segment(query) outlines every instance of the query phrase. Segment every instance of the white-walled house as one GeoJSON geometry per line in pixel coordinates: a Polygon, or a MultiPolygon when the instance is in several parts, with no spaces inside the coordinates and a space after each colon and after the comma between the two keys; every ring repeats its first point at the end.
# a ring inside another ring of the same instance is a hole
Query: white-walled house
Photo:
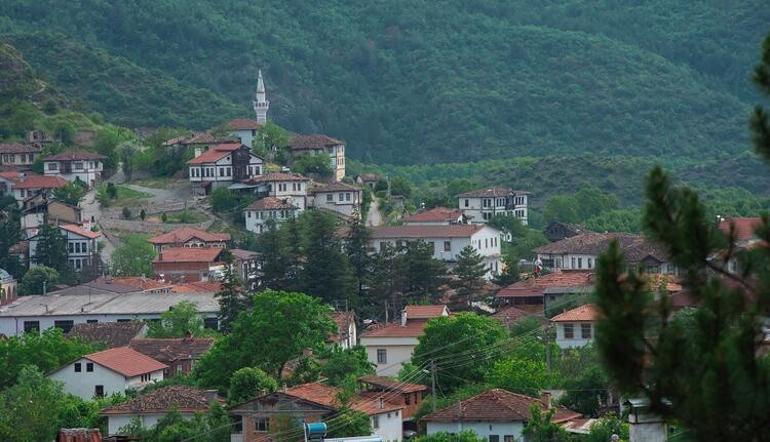
{"type": "Polygon", "coordinates": [[[26,200],[38,195],[51,195],[54,190],[65,186],[70,182],[58,176],[43,176],[28,172],[0,172],[0,195],[7,194],[13,196],[22,208],[26,200]]]}
{"type": "Polygon", "coordinates": [[[312,197],[312,204],[314,208],[329,210],[346,217],[351,217],[355,214],[360,214],[361,207],[363,196],[362,190],[358,187],[340,182],[336,182],[321,185],[314,187],[310,190],[312,197]]]}
{"type": "Polygon", "coordinates": [[[300,209],[292,204],[289,198],[283,199],[268,196],[256,201],[244,209],[245,226],[247,230],[255,233],[260,234],[268,229],[267,222],[272,219],[277,225],[288,219],[295,218],[299,215],[300,209]]]}
{"type": "Polygon", "coordinates": [[[289,144],[292,154],[295,158],[302,155],[317,155],[324,154],[329,156],[330,166],[334,174],[335,181],[341,181],[345,175],[345,145],[343,141],[324,135],[316,134],[311,135],[296,135],[289,140],[289,144]]]}
{"type": "Polygon", "coordinates": [[[235,137],[239,138],[241,143],[250,148],[254,148],[254,141],[259,135],[259,131],[263,125],[252,119],[235,119],[228,122],[226,125],[229,135],[235,137]]]}
{"type": "Polygon", "coordinates": [[[551,318],[551,322],[555,324],[556,332],[556,343],[561,348],[567,348],[582,347],[591,343],[594,339],[596,330],[595,325],[598,318],[598,312],[596,306],[592,304],[586,304],[564,312],[551,318]]]}
{"type": "Polygon", "coordinates": [[[163,371],[167,366],[128,347],[118,347],[99,352],[88,354],[77,360],[68,364],[49,374],[50,379],[63,382],[64,386],[64,391],[86,400],[96,397],[108,396],[114,393],[122,393],[129,388],[141,388],[150,383],[164,380],[163,371]]]}
{"type": "Polygon", "coordinates": [[[155,426],[160,418],[172,411],[179,412],[184,419],[191,419],[197,414],[203,414],[208,412],[213,402],[222,401],[217,397],[216,390],[209,391],[182,385],[173,385],[155,390],[138,396],[124,403],[104,408],[100,414],[107,418],[108,436],[119,434],[120,429],[130,424],[133,419],[138,419],[142,427],[150,429],[155,426]]]}
{"type": "Polygon", "coordinates": [[[107,157],[103,155],[92,152],[73,150],[63,152],[59,154],[43,158],[44,172],[45,176],[57,176],[71,182],[80,181],[90,187],[94,187],[101,181],[101,177],[103,170],[103,162],[107,157]]]}
{"type": "Polygon", "coordinates": [[[502,187],[490,187],[492,188],[482,189],[466,192],[458,195],[458,200],[459,208],[471,223],[486,223],[492,218],[497,215],[512,215],[521,220],[522,224],[528,225],[528,203],[531,193],[526,191],[514,190],[502,187]]]}
{"type": "Polygon", "coordinates": [[[187,162],[188,166],[188,177],[190,182],[198,186],[208,193],[214,188],[232,185],[230,184],[258,176],[263,172],[264,160],[252,152],[248,146],[239,142],[234,143],[225,143],[214,146],[187,162]]]}
{"type": "MultiPolygon", "coordinates": [[[[67,239],[67,256],[71,267],[76,271],[95,265],[99,258],[97,243],[97,239],[101,237],[101,233],[89,231],[84,229],[79,226],[70,224],[63,224],[58,226],[62,235],[67,239]]],[[[39,242],[39,231],[35,235],[29,238],[29,249],[30,267],[36,264],[36,253],[39,242]]]]}
{"type": "Polygon", "coordinates": [[[375,227],[371,228],[370,246],[379,251],[388,243],[397,247],[404,245],[408,242],[422,240],[433,247],[433,257],[451,264],[455,262],[462,249],[467,246],[473,246],[480,255],[484,257],[485,265],[488,271],[485,276],[489,280],[503,270],[501,266],[501,248],[500,231],[490,226],[477,224],[454,224],[452,225],[418,225],[384,226],[375,227]]]}
{"type": "Polygon", "coordinates": [[[238,189],[251,188],[258,197],[265,197],[269,196],[277,198],[281,200],[287,200],[294,206],[298,208],[300,212],[305,210],[308,206],[307,201],[308,187],[310,180],[300,174],[280,172],[272,172],[257,176],[238,184],[238,189]]]}
{"type": "Polygon", "coordinates": [[[0,169],[2,166],[11,167],[15,170],[30,170],[36,158],[42,152],[42,148],[39,144],[4,143],[0,143],[0,169]]]}
{"type": "MultiPolygon", "coordinates": [[[[444,432],[456,434],[468,430],[473,431],[479,438],[493,442],[512,442],[524,440],[523,430],[531,418],[531,413],[530,409],[533,405],[545,410],[552,406],[540,399],[514,393],[500,389],[492,389],[429,414],[420,420],[426,424],[428,435],[444,432]]],[[[582,417],[580,413],[558,406],[551,420],[555,424],[563,424],[582,417]]]]}

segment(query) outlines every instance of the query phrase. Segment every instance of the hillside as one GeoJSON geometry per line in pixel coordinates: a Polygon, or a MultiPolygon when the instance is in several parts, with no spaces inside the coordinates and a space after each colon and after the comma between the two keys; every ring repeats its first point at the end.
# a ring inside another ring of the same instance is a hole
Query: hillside
{"type": "Polygon", "coordinates": [[[206,127],[234,114],[248,115],[256,69],[265,69],[271,102],[271,118],[293,131],[324,132],[348,140],[350,156],[366,161],[400,164],[471,161],[522,155],[573,155],[577,154],[672,155],[693,158],[717,152],[745,151],[745,113],[755,96],[747,78],[770,19],[770,10],[760,0],[739,0],[726,9],[721,1],[685,2],[672,0],[587,2],[572,0],[558,2],[485,0],[469,4],[460,0],[439,2],[396,0],[374,4],[336,0],[309,2],[226,0],[99,1],[7,0],[0,14],[1,37],[20,48],[35,68],[73,97],[117,123],[133,126],[172,125],[206,127]]]}

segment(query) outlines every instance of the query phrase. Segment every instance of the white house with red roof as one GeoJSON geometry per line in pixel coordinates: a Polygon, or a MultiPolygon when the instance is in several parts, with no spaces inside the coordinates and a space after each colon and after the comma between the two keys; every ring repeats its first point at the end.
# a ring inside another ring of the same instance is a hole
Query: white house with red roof
{"type": "Polygon", "coordinates": [[[155,251],[159,253],[166,248],[226,248],[231,238],[229,233],[210,232],[190,227],[183,227],[146,239],[155,247],[155,251]]]}
{"type": "MultiPolygon", "coordinates": [[[[97,239],[102,236],[100,232],[94,232],[73,224],[61,224],[58,227],[67,240],[67,255],[71,268],[78,271],[97,264],[99,259],[97,239]]],[[[39,231],[29,238],[29,252],[30,266],[34,266],[36,261],[36,252],[39,241],[39,231]]]]}
{"type": "Polygon", "coordinates": [[[502,271],[501,260],[501,232],[493,227],[479,224],[453,224],[449,225],[420,225],[380,226],[371,228],[370,245],[375,250],[381,250],[386,243],[399,247],[411,241],[422,241],[433,247],[433,258],[447,262],[450,266],[455,262],[462,249],[467,246],[472,246],[483,257],[487,271],[485,278],[490,279],[502,271]]]}
{"type": "Polygon", "coordinates": [[[198,156],[188,161],[188,173],[189,181],[207,193],[213,188],[225,186],[260,175],[264,166],[264,160],[252,152],[250,148],[241,142],[231,142],[216,145],[203,152],[198,156]]]}
{"type": "Polygon", "coordinates": [[[153,271],[165,280],[184,282],[208,281],[220,279],[224,272],[225,266],[222,256],[224,249],[220,248],[194,248],[186,247],[174,248],[163,248],[153,261],[153,271]]]}
{"type": "Polygon", "coordinates": [[[403,365],[411,359],[414,349],[418,344],[419,337],[423,335],[426,322],[433,318],[449,315],[449,311],[445,305],[411,305],[404,308],[400,322],[374,326],[364,332],[360,338],[360,345],[366,349],[369,362],[375,365],[376,374],[382,376],[397,376],[403,365]]]}
{"type": "Polygon", "coordinates": [[[401,219],[402,223],[406,225],[440,225],[463,224],[467,224],[467,219],[460,209],[453,209],[442,207],[438,207],[420,211],[414,214],[406,216],[401,219]]]}
{"type": "Polygon", "coordinates": [[[491,187],[484,189],[480,189],[459,194],[459,208],[471,223],[486,223],[496,215],[512,215],[521,220],[522,224],[528,225],[528,201],[530,196],[530,192],[501,187],[491,187]]]}
{"type": "Polygon", "coordinates": [[[296,218],[301,211],[299,207],[293,205],[290,198],[281,199],[276,197],[268,196],[256,201],[244,209],[245,225],[246,229],[259,235],[268,229],[267,222],[272,219],[277,225],[283,223],[286,219],[296,218]]]}
{"type": "Polygon", "coordinates": [[[330,166],[334,174],[335,181],[341,181],[345,175],[345,142],[322,134],[313,134],[311,135],[296,135],[289,140],[289,145],[292,155],[296,157],[309,154],[314,155],[324,154],[329,156],[330,166]]]}
{"type": "Polygon", "coordinates": [[[595,323],[599,316],[598,308],[592,304],[585,304],[557,315],[551,318],[551,322],[556,325],[556,343],[561,348],[567,348],[582,347],[591,343],[594,339],[596,330],[595,323]]]}
{"type": "Polygon", "coordinates": [[[44,174],[47,176],[54,176],[63,178],[68,181],[72,182],[79,181],[90,187],[94,186],[100,182],[103,169],[103,162],[107,157],[103,155],[92,152],[76,150],[72,150],[63,152],[59,154],[47,157],[43,159],[44,167],[44,174]]]}
{"type": "Polygon", "coordinates": [[[10,172],[0,172],[0,195],[12,195],[21,207],[24,201],[35,196],[44,194],[49,195],[56,189],[61,188],[67,185],[69,181],[57,176],[43,176],[28,172],[8,171],[10,172]]]}
{"type": "Polygon", "coordinates": [[[238,184],[231,186],[231,189],[250,189],[259,197],[273,197],[288,202],[302,211],[306,209],[308,205],[307,201],[308,187],[310,182],[309,178],[297,173],[277,172],[272,172],[253,177],[238,184]]]}
{"type": "Polygon", "coordinates": [[[96,397],[102,397],[117,393],[122,393],[129,388],[141,388],[150,383],[163,380],[163,375],[166,365],[139,352],[128,347],[118,347],[86,355],[62,367],[48,375],[50,379],[62,382],[64,386],[64,391],[86,400],[96,397]]]}

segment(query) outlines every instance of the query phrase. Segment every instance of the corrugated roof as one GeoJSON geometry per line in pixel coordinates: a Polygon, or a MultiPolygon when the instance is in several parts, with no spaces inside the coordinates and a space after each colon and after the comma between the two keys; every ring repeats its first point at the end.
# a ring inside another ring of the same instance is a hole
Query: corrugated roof
{"type": "MultiPolygon", "coordinates": [[[[422,420],[428,422],[525,422],[531,420],[530,409],[532,405],[540,407],[544,410],[549,407],[542,400],[500,389],[493,389],[454,404],[425,416],[422,420]]],[[[579,413],[560,406],[553,417],[552,422],[559,423],[583,416],[579,413]]]]}
{"type": "Polygon", "coordinates": [[[564,312],[551,318],[551,321],[556,322],[565,322],[588,321],[596,321],[599,317],[599,313],[597,307],[592,304],[585,304],[564,312]]]}
{"type": "Polygon", "coordinates": [[[104,367],[128,377],[132,377],[164,369],[168,366],[160,362],[128,347],[118,347],[86,355],[83,357],[104,367]]]}
{"type": "Polygon", "coordinates": [[[458,224],[454,225],[413,225],[391,226],[380,226],[371,228],[371,239],[390,239],[413,238],[463,238],[470,237],[482,229],[488,226],[473,224],[458,224]]]}
{"type": "Polygon", "coordinates": [[[229,233],[219,233],[211,232],[189,227],[181,227],[160,235],[148,239],[147,241],[153,244],[172,244],[185,243],[192,239],[198,239],[204,242],[219,242],[228,241],[232,238],[229,233]]]}

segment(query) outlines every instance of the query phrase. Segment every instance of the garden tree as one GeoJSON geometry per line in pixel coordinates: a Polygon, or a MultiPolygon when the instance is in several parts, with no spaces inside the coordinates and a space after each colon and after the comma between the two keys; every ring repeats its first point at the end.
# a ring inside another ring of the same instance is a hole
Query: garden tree
{"type": "Polygon", "coordinates": [[[548,387],[551,383],[551,378],[545,361],[525,358],[507,357],[494,364],[491,368],[487,378],[488,382],[498,388],[502,388],[513,392],[533,396],[538,396],[541,390],[548,387]]]}
{"type": "Polygon", "coordinates": [[[309,175],[321,178],[331,178],[334,173],[328,156],[321,154],[316,155],[312,154],[306,154],[294,159],[292,163],[292,170],[303,175],[309,175]]]}
{"type": "Polygon", "coordinates": [[[222,252],[222,260],[225,264],[220,290],[215,295],[219,303],[219,323],[220,329],[224,334],[230,331],[232,323],[240,312],[244,310],[248,305],[248,300],[244,292],[243,286],[237,275],[233,271],[233,259],[232,254],[228,251],[222,252]]]}
{"type": "Polygon", "coordinates": [[[108,194],[109,199],[117,199],[118,193],[117,186],[115,186],[113,182],[108,182],[107,185],[106,190],[107,196],[108,194]]]}
{"type": "Polygon", "coordinates": [[[24,274],[19,287],[19,293],[23,295],[33,295],[46,293],[52,290],[55,285],[59,282],[60,276],[59,272],[52,268],[42,265],[38,265],[30,269],[24,274]]]}
{"type": "Polygon", "coordinates": [[[11,442],[46,441],[54,440],[61,425],[60,416],[63,411],[65,395],[62,384],[47,378],[40,368],[30,365],[14,366],[14,372],[18,372],[18,377],[14,385],[0,392],[0,407],[3,411],[0,415],[0,440],[11,442]]]}
{"type": "Polygon", "coordinates": [[[384,243],[379,251],[370,258],[366,281],[367,288],[365,297],[359,304],[358,312],[364,318],[383,318],[383,313],[387,307],[390,312],[389,317],[394,319],[403,303],[401,299],[403,280],[399,262],[400,258],[395,247],[389,243],[384,243]]]}
{"type": "Polygon", "coordinates": [[[341,241],[336,238],[337,227],[336,218],[332,215],[319,211],[311,211],[306,213],[303,219],[305,223],[303,245],[305,261],[300,274],[303,292],[313,296],[317,296],[330,303],[336,300],[348,300],[353,307],[356,303],[356,299],[353,275],[347,255],[342,250],[341,241]]]}
{"type": "Polygon", "coordinates": [[[148,327],[147,336],[151,338],[177,338],[184,337],[188,335],[197,336],[203,336],[211,334],[204,328],[204,321],[198,311],[195,303],[188,301],[181,301],[162,314],[160,320],[151,322],[148,327]]]}
{"type": "Polygon", "coordinates": [[[468,245],[461,250],[457,258],[455,266],[452,271],[458,280],[454,284],[457,290],[457,294],[460,300],[468,307],[471,301],[478,295],[485,282],[484,276],[488,272],[483,258],[472,245],[468,245]]]}
{"type": "Polygon", "coordinates": [[[147,242],[145,235],[139,235],[131,234],[123,237],[121,243],[114,251],[112,255],[111,270],[112,274],[119,276],[145,276],[154,274],[152,263],[156,255],[153,245],[147,242]]]}
{"type": "Polygon", "coordinates": [[[126,206],[125,205],[122,209],[122,215],[124,219],[129,220],[131,219],[133,215],[132,212],[130,208],[126,206]]]}
{"type": "Polygon", "coordinates": [[[358,346],[348,349],[343,349],[337,346],[333,346],[329,353],[325,355],[319,355],[319,357],[325,360],[321,366],[320,374],[325,378],[327,383],[331,385],[340,386],[347,378],[352,377],[356,379],[362,376],[367,375],[374,374],[374,368],[373,363],[369,362],[365,348],[358,346]]]}
{"type": "Polygon", "coordinates": [[[234,322],[231,333],[218,340],[213,347],[200,361],[194,369],[195,376],[203,386],[220,388],[223,392],[229,385],[229,379],[233,372],[244,367],[257,367],[278,379],[287,362],[301,355],[305,348],[314,348],[324,343],[328,335],[336,331],[336,326],[329,316],[329,309],[317,298],[300,293],[282,292],[268,290],[253,295],[251,308],[241,313],[234,322]]]}
{"type": "Polygon", "coordinates": [[[560,400],[560,404],[589,416],[598,416],[600,401],[606,404],[609,398],[609,380],[599,362],[597,353],[593,346],[564,350],[557,360],[559,377],[562,381],[560,387],[567,390],[560,400]]]}
{"type": "Polygon", "coordinates": [[[293,361],[293,367],[288,377],[284,379],[290,386],[320,381],[321,367],[318,361],[314,357],[303,355],[293,361]]]}
{"type": "Polygon", "coordinates": [[[85,184],[78,180],[67,184],[63,187],[59,188],[53,190],[53,197],[57,200],[70,205],[77,206],[85,195],[87,191],[85,184]]]}
{"type": "Polygon", "coordinates": [[[439,432],[428,435],[419,436],[414,439],[414,442],[485,442],[486,439],[481,438],[472,430],[464,430],[458,433],[439,432]]]}
{"type": "Polygon", "coordinates": [[[144,208],[143,207],[140,211],[140,212],[139,216],[142,221],[145,221],[146,217],[146,212],[144,208]]]}
{"type": "Polygon", "coordinates": [[[259,289],[288,290],[294,282],[292,276],[289,272],[293,265],[292,258],[289,254],[289,239],[286,234],[285,230],[286,226],[279,228],[274,219],[269,219],[266,223],[267,229],[257,237],[256,250],[260,253],[262,262],[261,275],[259,282],[259,289]]]}
{"type": "Polygon", "coordinates": [[[370,233],[361,218],[357,218],[352,222],[344,244],[344,249],[349,259],[356,282],[357,298],[360,300],[364,295],[364,288],[369,267],[370,257],[368,247],[370,233]]]}
{"type": "Polygon", "coordinates": [[[43,224],[38,231],[37,240],[37,246],[34,260],[36,264],[46,266],[57,270],[60,275],[72,273],[69,263],[67,252],[67,240],[58,227],[45,224],[43,224]]]}
{"type": "Polygon", "coordinates": [[[215,188],[211,193],[210,198],[213,212],[222,213],[230,211],[236,208],[238,204],[238,201],[235,195],[231,191],[224,187],[215,188]]]}
{"type": "Polygon", "coordinates": [[[447,268],[444,262],[433,258],[433,247],[422,240],[408,242],[399,251],[398,261],[399,265],[399,271],[403,277],[403,295],[408,299],[424,298],[428,296],[435,297],[438,293],[438,289],[446,276],[447,268]]]}
{"type": "MultiPolygon", "coordinates": [[[[661,244],[681,273],[686,291],[697,303],[697,308],[672,315],[666,294],[655,296],[648,292],[644,279],[627,266],[616,242],[599,260],[596,301],[602,316],[597,325],[596,344],[608,373],[621,392],[629,396],[640,395],[649,399],[651,411],[688,429],[695,439],[705,441],[770,440],[770,433],[759,430],[770,426],[770,417],[758,411],[770,408],[770,362],[762,350],[764,318],[770,310],[770,248],[760,247],[738,252],[734,247],[735,233],[733,228],[726,236],[716,229],[696,193],[685,187],[676,187],[660,168],[656,166],[647,179],[643,224],[651,239],[661,244]],[[727,272],[725,262],[737,258],[739,271],[734,274],[727,272]]],[[[763,107],[757,106],[751,120],[752,137],[758,154],[766,161],[770,160],[770,118],[763,107]]],[[[764,40],[761,63],[755,71],[754,79],[764,94],[770,95],[770,35],[764,40]]],[[[770,227],[766,215],[754,232],[762,244],[770,241],[770,227]]]]}
{"type": "Polygon", "coordinates": [[[4,269],[13,275],[17,279],[21,278],[23,271],[23,267],[19,259],[10,254],[10,248],[21,239],[21,223],[20,225],[21,214],[18,205],[13,196],[9,195],[0,196],[0,268],[4,269]]]}
{"type": "Polygon", "coordinates": [[[159,419],[155,426],[148,428],[142,424],[138,417],[134,417],[127,426],[120,429],[120,434],[133,437],[139,440],[150,442],[176,442],[200,439],[203,434],[206,441],[219,442],[229,442],[232,423],[225,408],[217,402],[213,402],[208,412],[204,414],[197,414],[189,419],[185,419],[180,412],[175,410],[168,413],[159,419]]]}
{"type": "Polygon", "coordinates": [[[231,406],[245,402],[266,393],[270,393],[278,389],[278,385],[277,381],[262,370],[254,367],[244,367],[234,372],[230,380],[227,398],[228,402],[231,406]]]}
{"type": "Polygon", "coordinates": [[[451,392],[466,382],[480,382],[485,379],[491,367],[502,357],[502,353],[494,346],[506,338],[506,332],[497,320],[471,313],[461,313],[446,317],[440,317],[429,320],[414,352],[412,359],[413,364],[424,368],[434,363],[437,367],[436,382],[442,391],[451,392]],[[460,364],[458,355],[469,356],[479,350],[484,350],[484,357],[472,364],[460,364]]]}
{"type": "Polygon", "coordinates": [[[352,409],[348,406],[343,406],[338,411],[338,415],[335,416],[335,421],[334,425],[327,435],[328,438],[338,438],[353,437],[372,434],[371,418],[365,413],[352,409]]]}
{"type": "MultiPolygon", "coordinates": [[[[591,425],[589,435],[583,440],[586,442],[604,442],[611,441],[612,435],[617,435],[621,442],[629,440],[629,428],[628,423],[621,419],[613,413],[610,413],[599,418],[591,425]]],[[[670,439],[674,439],[673,435],[670,439]]]]}
{"type": "Polygon", "coordinates": [[[531,417],[523,430],[523,434],[528,442],[568,442],[572,439],[564,428],[557,424],[551,421],[557,409],[553,408],[549,410],[544,411],[536,405],[531,405],[530,410],[531,417]]]}
{"type": "Polygon", "coordinates": [[[390,194],[393,195],[403,196],[404,198],[408,198],[412,195],[413,189],[411,183],[405,178],[401,176],[396,176],[390,179],[390,194]]]}
{"type": "Polygon", "coordinates": [[[13,384],[22,366],[29,365],[35,366],[44,372],[48,372],[95,350],[92,345],[78,340],[65,338],[61,330],[57,328],[50,328],[39,334],[35,332],[24,334],[20,336],[12,336],[0,341],[0,391],[13,384]]]}

